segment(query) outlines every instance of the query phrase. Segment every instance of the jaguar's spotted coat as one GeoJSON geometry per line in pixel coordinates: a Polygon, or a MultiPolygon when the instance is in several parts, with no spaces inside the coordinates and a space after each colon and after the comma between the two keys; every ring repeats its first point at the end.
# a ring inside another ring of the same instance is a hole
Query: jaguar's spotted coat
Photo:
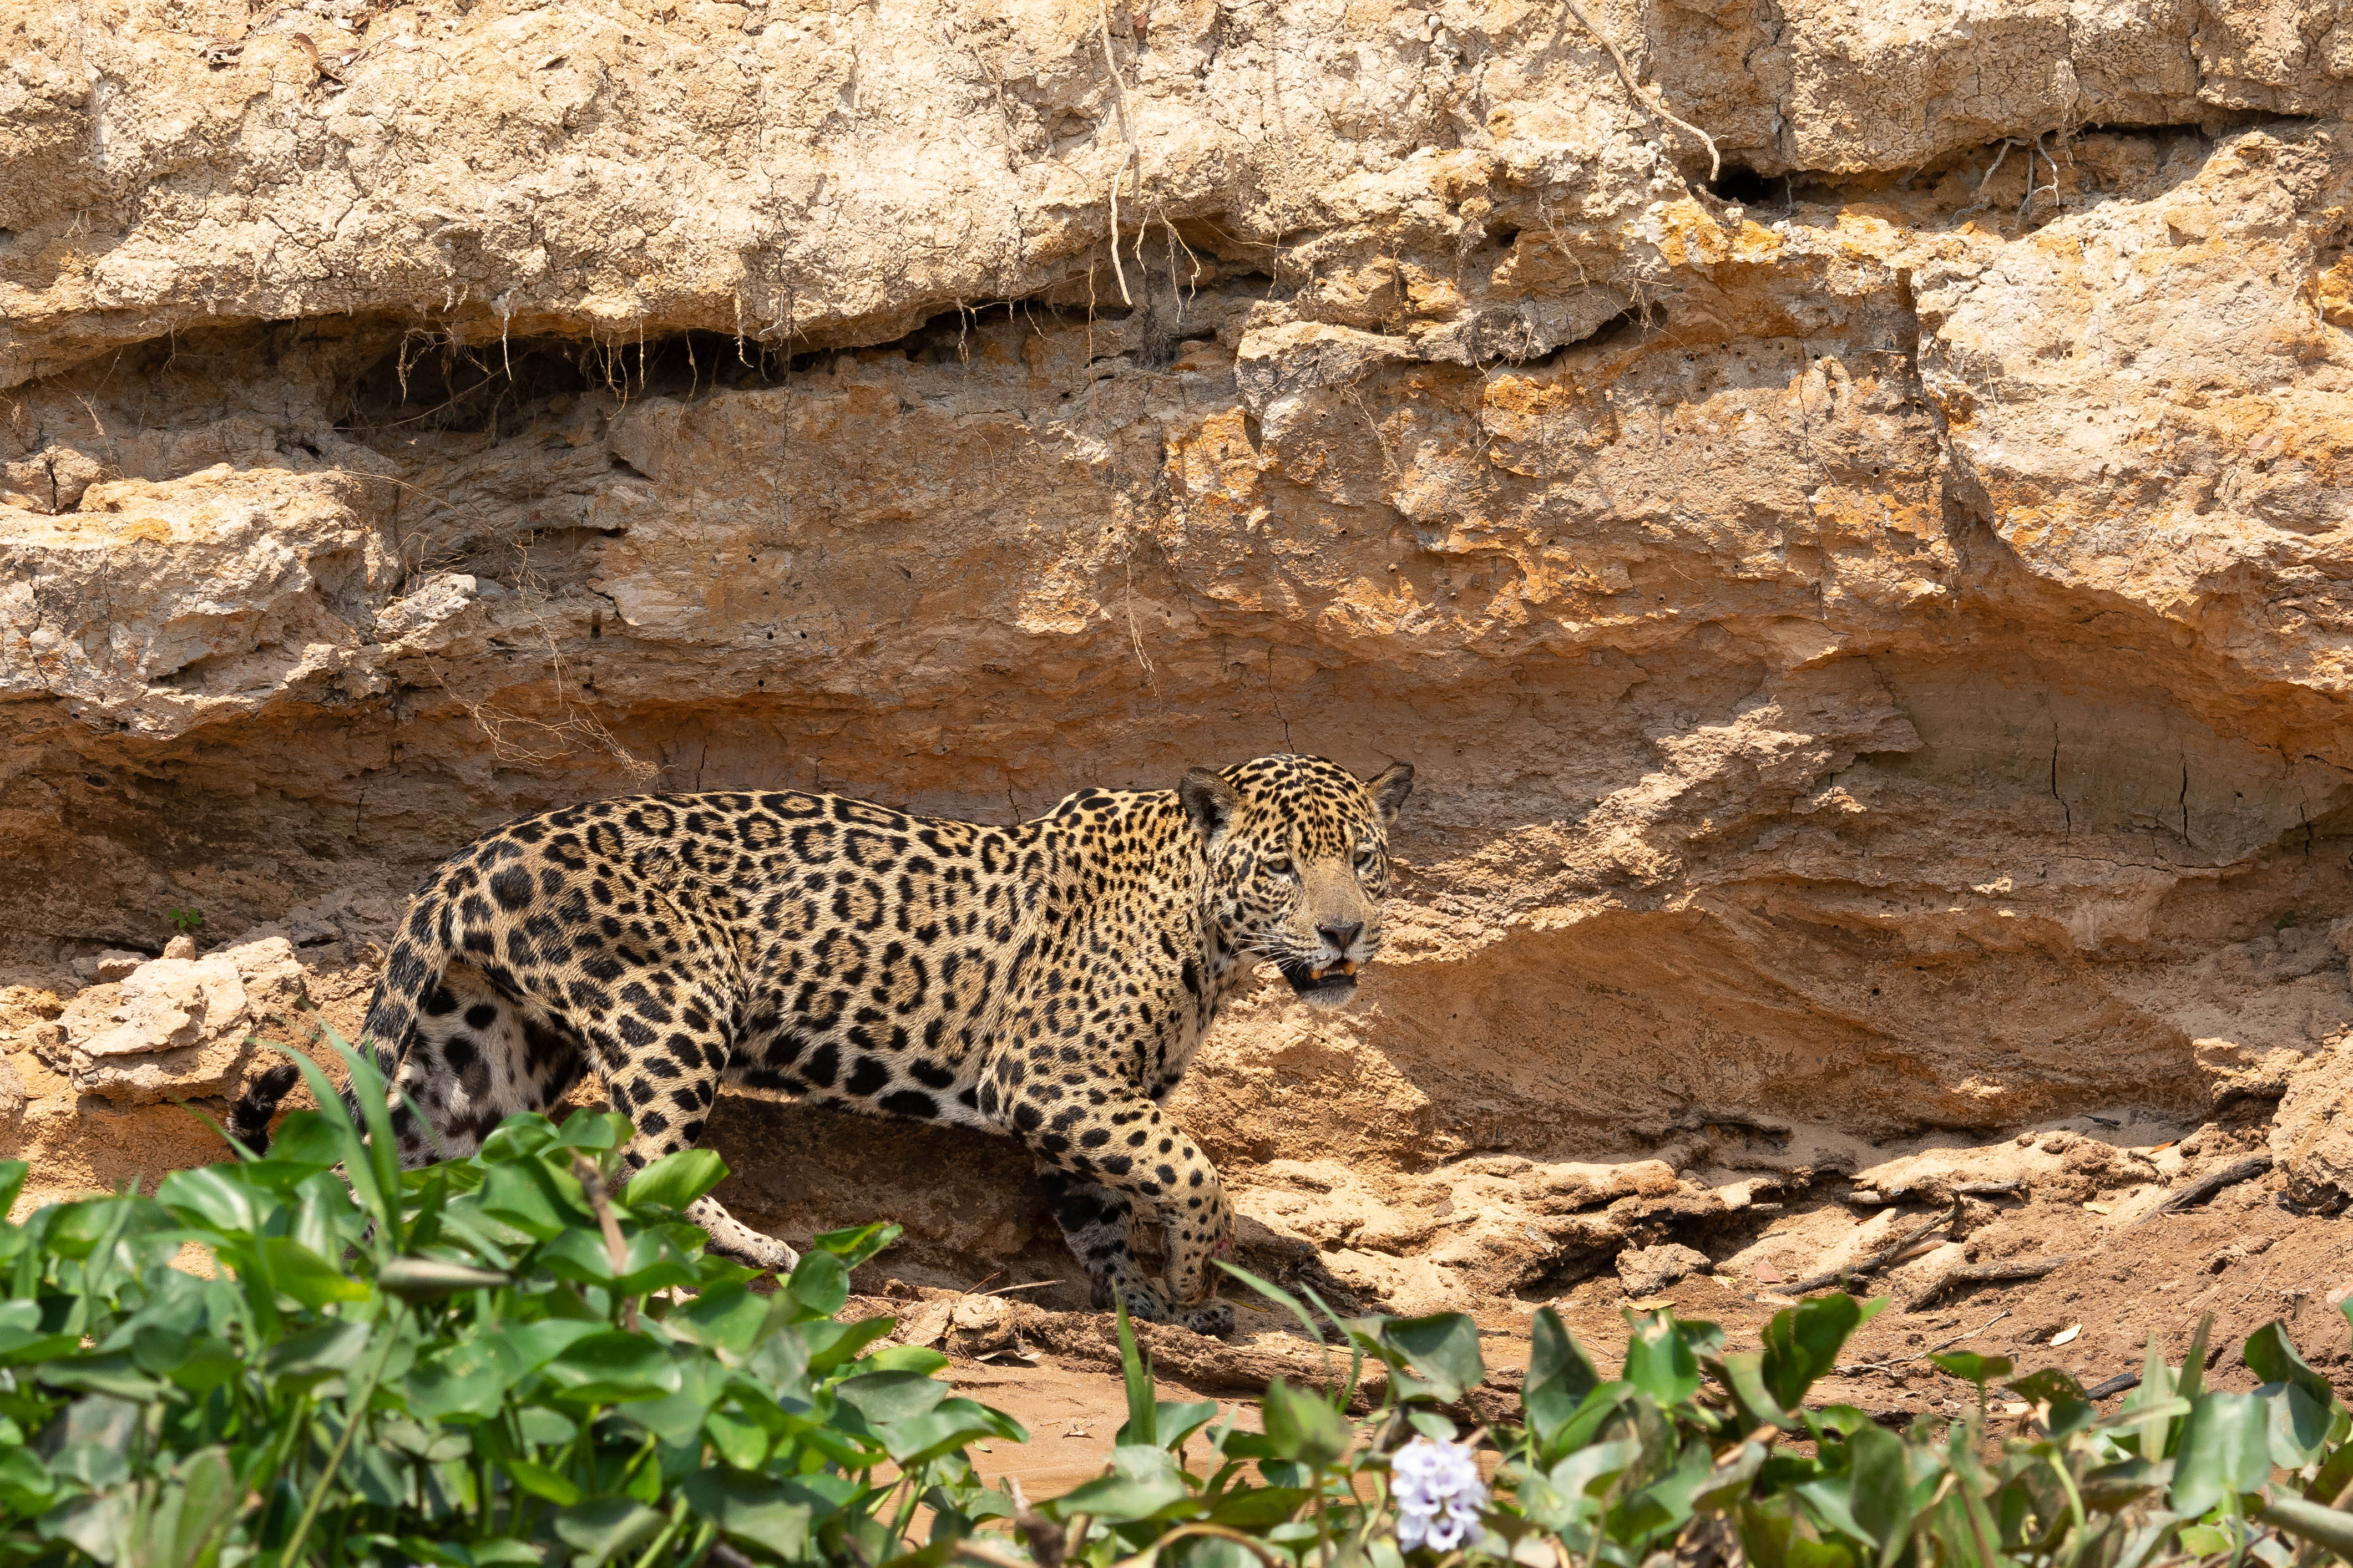
{"type": "MultiPolygon", "coordinates": [[[[433,1124],[428,1131],[395,1101],[403,1163],[470,1152],[504,1115],[550,1107],[589,1068],[639,1131],[626,1155],[632,1167],[696,1142],[721,1086],[773,1088],[897,1116],[1001,1129],[1035,1156],[1059,1222],[1107,1306],[1114,1292],[1136,1316],[1223,1331],[1208,1259],[1230,1246],[1233,1218],[1216,1170],[1161,1109],[1225,998],[1266,958],[1310,1001],[1337,1005],[1379,944],[1377,902],[1388,883],[1387,828],[1411,787],[1412,769],[1399,763],[1367,784],[1324,759],[1284,754],[1189,774],[1171,792],[1077,792],[1035,820],[1005,828],[911,816],[860,801],[797,791],[611,799],[526,818],[486,836],[438,868],[412,899],[364,1026],[380,1066],[433,1124]],[[1132,1205],[1162,1219],[1170,1305],[1138,1267],[1128,1241],[1132,1205]]],[[[761,1266],[790,1267],[795,1254],[703,1198],[694,1215],[720,1249],[761,1266]]],[[[290,1067],[265,1076],[238,1105],[233,1131],[258,1147],[293,1077],[290,1067]]]]}

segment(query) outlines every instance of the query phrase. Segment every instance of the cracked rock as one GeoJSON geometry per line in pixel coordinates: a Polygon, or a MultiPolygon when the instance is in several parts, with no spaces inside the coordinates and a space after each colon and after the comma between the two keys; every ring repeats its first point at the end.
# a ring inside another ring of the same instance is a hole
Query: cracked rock
{"type": "Polygon", "coordinates": [[[1694,1273],[1704,1272],[1712,1267],[1709,1258],[1696,1249],[1678,1244],[1667,1243],[1627,1250],[1619,1255],[1616,1267],[1629,1294],[1638,1297],[1652,1295],[1694,1273]]]}
{"type": "Polygon", "coordinates": [[[66,1067],[76,1092],[133,1105],[170,1099],[219,1095],[239,1079],[256,1047],[255,1032],[287,1034],[307,1002],[303,973],[285,938],[272,938],[217,951],[200,958],[166,957],[141,963],[120,981],[91,986],[72,999],[59,1020],[69,1052],[66,1067]]]}

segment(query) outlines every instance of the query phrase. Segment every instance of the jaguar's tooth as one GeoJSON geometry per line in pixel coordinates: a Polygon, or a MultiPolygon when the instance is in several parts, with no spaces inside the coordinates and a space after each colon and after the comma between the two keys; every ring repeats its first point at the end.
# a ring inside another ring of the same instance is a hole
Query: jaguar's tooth
{"type": "Polygon", "coordinates": [[[1356,965],[1354,961],[1343,960],[1338,966],[1344,974],[1353,976],[1356,971],[1356,965]]]}

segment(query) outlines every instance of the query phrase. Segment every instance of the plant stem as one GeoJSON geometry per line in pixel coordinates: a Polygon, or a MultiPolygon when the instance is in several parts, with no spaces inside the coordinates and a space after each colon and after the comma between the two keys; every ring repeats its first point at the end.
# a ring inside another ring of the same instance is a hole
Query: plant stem
{"type": "Polygon", "coordinates": [[[281,1563],[293,1564],[316,1520],[358,1426],[367,1408],[397,1340],[397,1329],[401,1309],[396,1303],[385,1314],[383,1344],[355,1394],[346,1401],[345,1424],[311,1491],[301,1517],[280,1558],[281,1563]]]}

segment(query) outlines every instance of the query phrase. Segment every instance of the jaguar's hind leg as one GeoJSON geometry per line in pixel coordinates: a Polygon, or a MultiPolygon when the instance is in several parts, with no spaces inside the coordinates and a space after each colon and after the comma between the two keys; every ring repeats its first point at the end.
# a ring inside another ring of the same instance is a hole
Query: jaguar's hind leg
{"type": "Polygon", "coordinates": [[[580,1049],[562,1030],[530,1015],[522,1005],[501,994],[478,969],[453,962],[428,994],[393,1082],[390,1100],[400,1160],[405,1168],[472,1153],[506,1116],[546,1110],[560,1100],[580,1076],[585,1065],[580,1049]],[[425,1116],[423,1126],[407,1111],[410,1102],[425,1116]]]}
{"type": "MultiPolygon", "coordinates": [[[[652,983],[645,1002],[637,1005],[659,1012],[660,1018],[632,1017],[628,1022],[649,1038],[626,1046],[621,1034],[596,1026],[587,1036],[610,1103],[632,1121],[638,1134],[622,1152],[630,1173],[699,1142],[729,1056],[722,1035],[715,1026],[713,1000],[652,983]],[[658,1037],[642,1025],[666,1021],[670,1026],[658,1037]]],[[[689,1206],[685,1216],[708,1233],[712,1250],[754,1268],[788,1272],[798,1265],[800,1255],[785,1242],[736,1220],[717,1199],[705,1195],[689,1206]]]]}

